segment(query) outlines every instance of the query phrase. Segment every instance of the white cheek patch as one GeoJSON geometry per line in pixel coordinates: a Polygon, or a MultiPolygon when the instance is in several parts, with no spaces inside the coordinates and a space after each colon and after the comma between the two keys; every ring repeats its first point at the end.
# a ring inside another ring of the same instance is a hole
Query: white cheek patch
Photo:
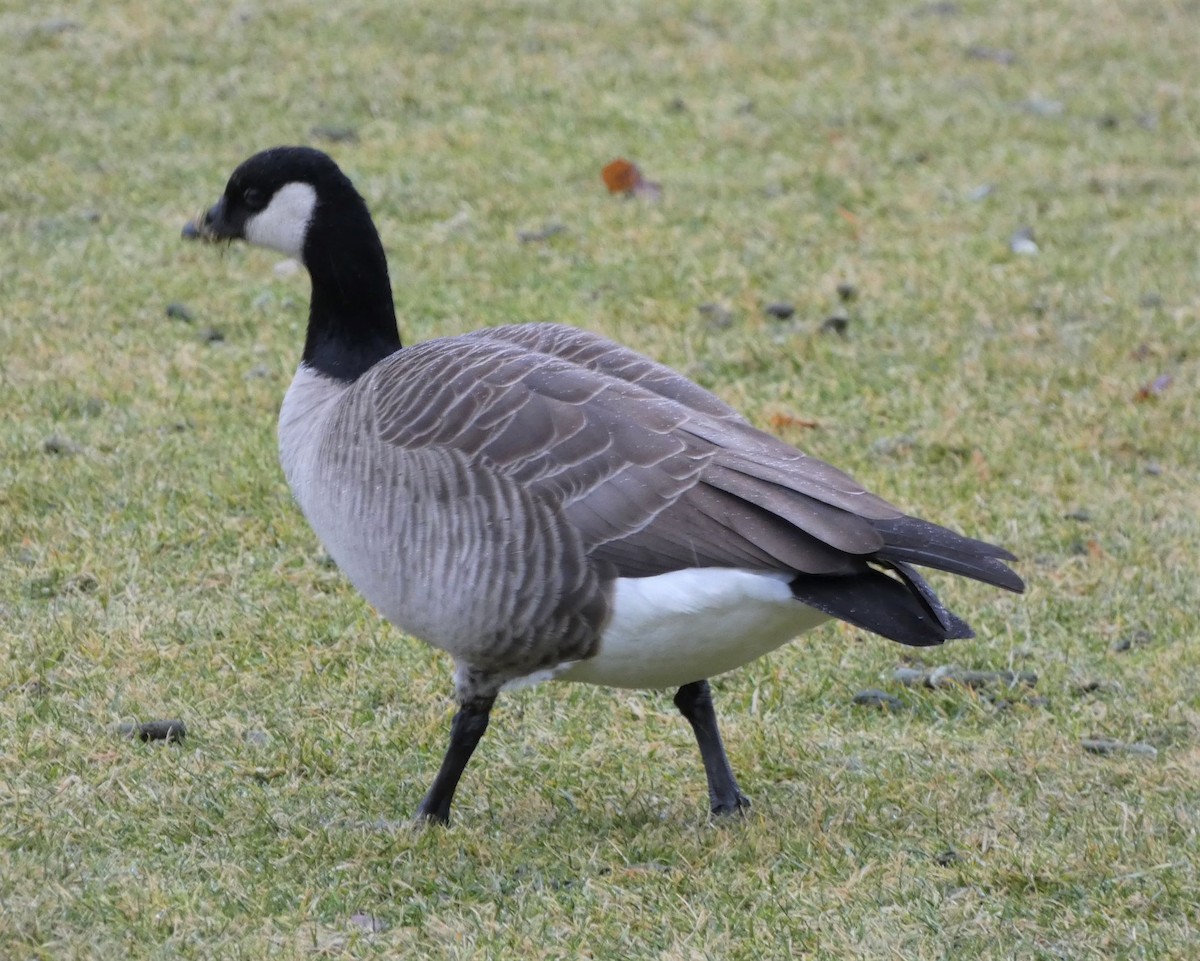
{"type": "Polygon", "coordinates": [[[301,260],[307,229],[313,217],[317,201],[316,191],[311,185],[301,182],[291,182],[277,190],[268,205],[260,212],[248,218],[245,225],[245,239],[251,244],[275,250],[301,260]]]}

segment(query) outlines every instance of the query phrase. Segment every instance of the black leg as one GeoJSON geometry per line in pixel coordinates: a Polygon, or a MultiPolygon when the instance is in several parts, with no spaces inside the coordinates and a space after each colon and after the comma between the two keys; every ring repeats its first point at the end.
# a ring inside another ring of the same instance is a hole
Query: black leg
{"type": "Polygon", "coordinates": [[[444,824],[448,824],[451,803],[459,781],[475,749],[487,728],[491,710],[495,697],[474,699],[463,703],[452,722],[450,743],[436,778],[417,810],[417,819],[444,824]]]}
{"type": "Polygon", "coordinates": [[[730,766],[720,734],[708,680],[701,680],[681,686],[675,696],[674,703],[690,724],[695,734],[705,769],[712,813],[717,814],[736,814],[749,807],[750,802],[741,792],[730,766]]]}

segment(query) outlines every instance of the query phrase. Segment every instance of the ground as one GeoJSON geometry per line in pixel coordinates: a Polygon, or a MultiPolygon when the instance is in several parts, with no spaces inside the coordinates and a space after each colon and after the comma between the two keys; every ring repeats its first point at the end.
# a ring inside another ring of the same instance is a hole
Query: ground
{"type": "Polygon", "coordinates": [[[345,957],[1091,959],[1200,957],[1200,703],[1197,647],[1200,333],[1200,115],[1194,3],[951,0],[925,3],[509,2],[189,5],[115,2],[0,6],[0,144],[0,955],[7,959],[345,957]],[[521,320],[561,320],[604,332],[687,372],[768,429],[843,468],[905,509],[1012,548],[1030,588],[1022,598],[941,576],[934,585],[979,637],[920,653],[832,624],[713,685],[733,765],[755,807],[745,821],[710,823],[695,743],[666,695],[547,685],[502,698],[446,831],[406,826],[437,765],[453,708],[446,660],[380,621],[330,566],[288,496],[275,458],[273,421],[302,340],[308,286],[269,252],[181,243],[182,223],[217,198],[232,167],[260,147],[301,141],[331,150],[367,198],[382,231],[407,341],[521,320]],[[1034,685],[904,687],[895,669],[951,667],[1036,672],[1034,685]],[[634,161],[662,196],[610,196],[599,171],[617,156],[634,161]],[[188,725],[182,744],[127,740],[117,725],[173,717],[188,725]],[[895,697],[894,710],[853,703],[867,687],[895,697]]]}

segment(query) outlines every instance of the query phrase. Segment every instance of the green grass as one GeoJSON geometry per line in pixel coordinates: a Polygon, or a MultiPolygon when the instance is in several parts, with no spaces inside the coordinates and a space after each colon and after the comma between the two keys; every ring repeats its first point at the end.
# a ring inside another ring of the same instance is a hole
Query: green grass
{"type": "Polygon", "coordinates": [[[911,3],[519,2],[190,5],[83,1],[54,8],[0,6],[0,410],[0,958],[350,957],[1087,959],[1200,957],[1200,656],[1195,645],[1200,593],[1200,358],[1200,126],[1193,3],[911,3]],[[942,576],[935,585],[980,635],[921,655],[925,663],[1037,671],[1035,690],[983,693],[900,689],[890,673],[913,652],[834,624],[715,684],[732,761],[756,807],[746,822],[708,824],[696,746],[666,696],[548,685],[504,698],[460,794],[450,831],[404,826],[438,764],[452,710],[447,662],[379,620],[333,570],[291,502],[274,457],[274,417],[302,340],[307,287],[260,250],[215,251],[177,241],[182,222],[217,197],[231,168],[255,150],[286,141],[328,146],[368,198],[384,236],[407,340],[521,320],[566,320],[616,337],[685,371],[749,414],[908,509],[1015,549],[1030,592],[1019,599],[942,576]],[[607,196],[598,171],[623,154],[664,186],[658,205],[607,196]],[[118,722],[181,716],[190,732],[181,746],[143,745],[115,735],[118,722]],[[1090,735],[1151,743],[1158,757],[1085,754],[1090,735]],[[906,707],[890,714],[851,705],[853,692],[874,685],[899,694],[906,707]],[[543,243],[519,243],[516,232],[554,221],[567,229],[543,243]],[[1012,255],[1009,235],[1032,226],[1040,254],[1012,255]],[[315,127],[352,127],[358,142],[327,144],[315,127]],[[848,337],[820,333],[822,319],[845,308],[848,337]],[[775,299],[797,305],[789,322],[763,315],[775,299]],[[707,302],[733,313],[723,328],[697,310],[707,302]],[[1171,385],[1140,402],[1138,389],[1165,373],[1171,385]],[[1015,63],[970,55],[972,47],[1013,52],[1015,63]],[[193,322],[166,317],[170,302],[188,305],[193,322]],[[858,299],[840,306],[838,283],[856,284],[858,299]]]}

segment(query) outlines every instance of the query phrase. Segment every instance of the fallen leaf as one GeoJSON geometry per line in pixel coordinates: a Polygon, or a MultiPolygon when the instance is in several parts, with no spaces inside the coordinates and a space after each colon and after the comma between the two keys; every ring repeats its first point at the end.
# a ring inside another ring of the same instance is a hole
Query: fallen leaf
{"type": "Polygon", "coordinates": [[[800,417],[786,412],[777,412],[769,415],[768,423],[774,430],[780,430],[787,428],[816,429],[821,425],[816,420],[800,417]]]}
{"type": "Polygon", "coordinates": [[[602,168],[602,178],[609,192],[642,197],[648,200],[657,200],[661,198],[661,186],[657,183],[646,180],[637,165],[623,158],[617,158],[602,168]]]}
{"type": "Polygon", "coordinates": [[[838,215],[842,217],[848,223],[857,228],[860,224],[860,218],[855,214],[846,208],[839,206],[837,210],[838,215]]]}
{"type": "Polygon", "coordinates": [[[1137,401],[1144,401],[1160,395],[1173,383],[1173,376],[1169,373],[1164,373],[1155,378],[1154,380],[1141,386],[1136,393],[1134,399],[1137,401]]]}
{"type": "Polygon", "coordinates": [[[602,179],[610,192],[632,194],[643,182],[643,177],[638,167],[633,163],[623,158],[618,158],[606,165],[602,171],[602,179]]]}

